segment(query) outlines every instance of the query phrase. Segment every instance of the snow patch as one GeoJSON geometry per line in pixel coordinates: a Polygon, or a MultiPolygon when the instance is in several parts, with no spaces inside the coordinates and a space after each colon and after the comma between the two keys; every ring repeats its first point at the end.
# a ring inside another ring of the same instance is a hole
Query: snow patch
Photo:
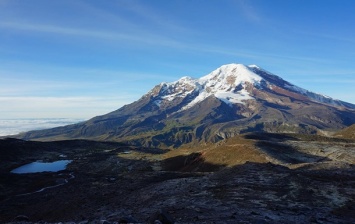
{"type": "Polygon", "coordinates": [[[247,67],[245,65],[239,64],[231,64],[227,65],[224,65],[217,69],[211,73],[199,79],[199,83],[203,84],[206,86],[214,86],[217,88],[222,88],[227,86],[234,85],[236,86],[243,83],[248,82],[253,84],[258,82],[259,84],[262,79],[262,77],[261,77],[252,71],[247,67]]]}
{"type": "Polygon", "coordinates": [[[247,91],[243,89],[244,90],[237,92],[239,93],[225,92],[218,92],[214,94],[217,98],[221,100],[231,106],[233,104],[245,104],[244,100],[248,100],[253,99],[255,98],[251,97],[247,91]]]}
{"type": "Polygon", "coordinates": [[[206,91],[202,91],[197,97],[188,104],[180,109],[179,112],[190,108],[198,103],[203,101],[205,99],[211,95],[212,94],[207,93],[206,91]]]}
{"type": "Polygon", "coordinates": [[[308,95],[307,94],[308,91],[304,89],[293,85],[289,85],[285,84],[284,87],[290,90],[300,93],[304,95],[308,95]]]}
{"type": "Polygon", "coordinates": [[[159,107],[160,107],[162,101],[160,100],[155,100],[154,103],[155,104],[159,107]]]}

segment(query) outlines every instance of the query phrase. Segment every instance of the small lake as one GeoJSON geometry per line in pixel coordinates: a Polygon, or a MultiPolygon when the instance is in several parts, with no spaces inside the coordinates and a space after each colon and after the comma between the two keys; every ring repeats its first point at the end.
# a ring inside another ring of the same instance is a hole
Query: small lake
{"type": "Polygon", "coordinates": [[[57,172],[63,170],[65,170],[67,165],[73,161],[71,160],[58,160],[60,161],[50,162],[33,162],[22,166],[15,169],[11,171],[11,173],[22,174],[29,173],[48,172],[57,172]]]}

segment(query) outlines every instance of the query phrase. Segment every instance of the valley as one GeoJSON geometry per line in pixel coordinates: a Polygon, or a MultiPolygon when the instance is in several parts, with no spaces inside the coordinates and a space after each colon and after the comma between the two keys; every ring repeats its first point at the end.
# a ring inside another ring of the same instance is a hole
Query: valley
{"type": "Polygon", "coordinates": [[[0,184],[1,192],[0,199],[1,223],[26,221],[31,222],[48,222],[103,223],[103,219],[108,223],[131,221],[142,223],[152,223],[156,220],[167,223],[237,223],[351,223],[355,221],[355,140],[310,135],[294,134],[248,133],[215,143],[192,144],[174,149],[157,149],[132,146],[121,143],[78,140],[39,142],[10,139],[0,140],[1,159],[0,174],[0,184]],[[24,164],[40,160],[45,161],[56,161],[64,156],[73,162],[68,165],[66,170],[55,173],[48,172],[27,174],[14,174],[9,171],[24,164]],[[62,183],[62,185],[36,192],[40,189],[62,183]]]}

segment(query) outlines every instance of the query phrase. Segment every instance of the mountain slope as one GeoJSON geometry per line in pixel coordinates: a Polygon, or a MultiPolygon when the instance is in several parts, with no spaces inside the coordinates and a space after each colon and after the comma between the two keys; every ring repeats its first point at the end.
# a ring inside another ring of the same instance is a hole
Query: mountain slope
{"type": "Polygon", "coordinates": [[[248,66],[240,64],[231,64],[222,66],[204,77],[197,79],[184,77],[175,82],[159,84],[137,101],[105,115],[92,118],[86,122],[47,130],[27,132],[17,137],[25,139],[50,140],[81,138],[87,139],[125,141],[131,144],[153,147],[177,147],[181,144],[203,142],[215,142],[242,133],[254,131],[302,133],[315,133],[338,130],[355,123],[355,105],[314,93],[296,86],[269,72],[254,65],[248,66]]]}
{"type": "Polygon", "coordinates": [[[335,137],[346,138],[351,139],[355,139],[355,124],[353,125],[352,125],[338,132],[334,135],[335,137]]]}

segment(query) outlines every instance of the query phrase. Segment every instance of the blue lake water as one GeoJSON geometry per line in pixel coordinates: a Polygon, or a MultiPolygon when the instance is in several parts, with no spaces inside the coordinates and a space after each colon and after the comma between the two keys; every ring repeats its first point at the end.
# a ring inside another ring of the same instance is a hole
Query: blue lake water
{"type": "Polygon", "coordinates": [[[65,170],[67,165],[71,162],[73,161],[71,160],[58,160],[60,161],[50,162],[33,162],[22,166],[15,169],[11,171],[11,173],[22,174],[29,173],[48,172],[57,172],[63,170],[65,170]]]}

